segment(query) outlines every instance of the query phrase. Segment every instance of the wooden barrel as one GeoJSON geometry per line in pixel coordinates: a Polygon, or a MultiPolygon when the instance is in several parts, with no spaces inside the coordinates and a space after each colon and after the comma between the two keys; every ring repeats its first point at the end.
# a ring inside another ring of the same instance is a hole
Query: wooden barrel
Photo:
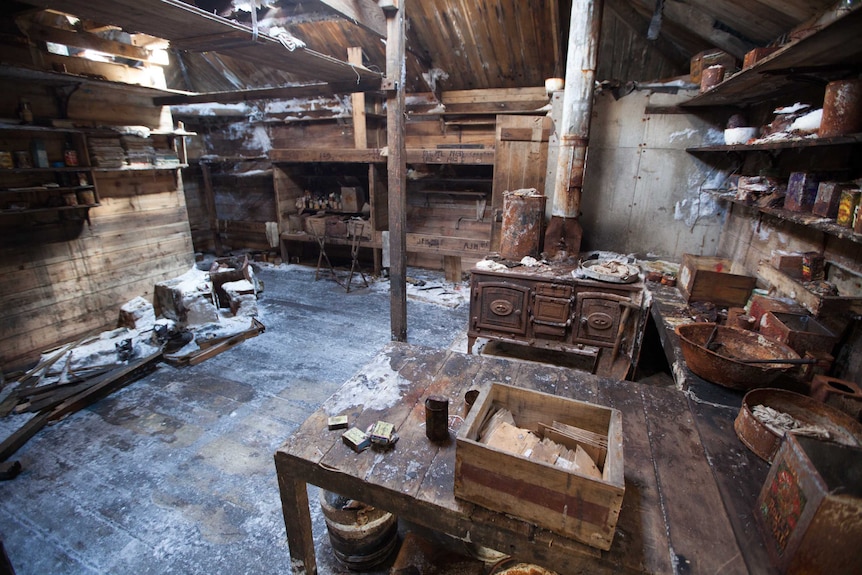
{"type": "Polygon", "coordinates": [[[352,571],[363,571],[370,570],[385,561],[397,547],[398,540],[397,527],[397,517],[390,513],[325,490],[321,489],[319,498],[333,552],[338,561],[352,571]]]}

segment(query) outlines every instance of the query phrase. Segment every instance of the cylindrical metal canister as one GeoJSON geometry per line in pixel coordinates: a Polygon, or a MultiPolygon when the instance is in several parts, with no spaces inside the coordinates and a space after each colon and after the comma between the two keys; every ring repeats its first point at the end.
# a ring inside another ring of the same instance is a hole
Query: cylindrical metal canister
{"type": "Polygon", "coordinates": [[[448,398],[440,396],[429,396],[425,401],[426,427],[426,435],[430,441],[443,441],[449,438],[448,425],[448,398]]]}
{"type": "Polygon", "coordinates": [[[546,197],[533,188],[504,192],[500,254],[503,258],[515,261],[519,261],[526,256],[539,257],[544,227],[544,217],[546,197]]]}
{"type": "Polygon", "coordinates": [[[332,492],[320,489],[319,499],[327,529],[331,546],[337,560],[352,571],[368,571],[384,562],[395,550],[398,542],[397,517],[388,512],[347,498],[332,492]]]}
{"type": "Polygon", "coordinates": [[[862,131],[862,79],[839,80],[827,84],[824,97],[821,122],[818,132],[818,137],[831,137],[854,133],[862,131]]]}
{"type": "Polygon", "coordinates": [[[721,65],[713,65],[705,69],[702,74],[700,91],[705,92],[723,81],[725,73],[725,67],[721,65]]]}
{"type": "Polygon", "coordinates": [[[860,196],[862,196],[862,190],[858,189],[846,189],[841,192],[836,223],[841,226],[846,227],[852,227],[855,213],[860,201],[860,196]]]}

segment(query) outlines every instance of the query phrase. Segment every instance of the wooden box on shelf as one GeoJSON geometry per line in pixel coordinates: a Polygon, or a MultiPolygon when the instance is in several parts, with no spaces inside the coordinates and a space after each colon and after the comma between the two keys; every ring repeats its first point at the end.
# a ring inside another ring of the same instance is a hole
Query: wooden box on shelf
{"type": "Polygon", "coordinates": [[[613,539],[625,488],[622,429],[622,415],[618,410],[500,383],[493,383],[480,394],[458,434],[456,441],[455,496],[490,509],[506,513],[534,523],[541,527],[600,549],[609,550],[613,539]],[[486,421],[501,407],[512,412],[517,427],[539,433],[541,425],[557,422],[576,427],[606,439],[606,451],[598,478],[567,470],[562,467],[493,447],[481,442],[480,435],[486,421]]]}
{"type": "Polygon", "coordinates": [[[756,278],[738,272],[738,266],[731,260],[724,258],[683,254],[677,286],[689,302],[698,301],[709,301],[719,306],[738,307],[744,306],[756,284],[756,278]]]}

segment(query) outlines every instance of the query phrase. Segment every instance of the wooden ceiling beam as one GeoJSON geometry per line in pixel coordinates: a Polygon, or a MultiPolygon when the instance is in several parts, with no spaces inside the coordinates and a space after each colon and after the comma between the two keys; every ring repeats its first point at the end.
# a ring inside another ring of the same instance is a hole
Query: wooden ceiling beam
{"type": "Polygon", "coordinates": [[[386,38],[386,22],[384,12],[374,0],[313,0],[308,3],[312,5],[318,4],[330,9],[364,29],[373,33],[382,38],[386,38]]]}
{"type": "Polygon", "coordinates": [[[18,24],[24,33],[33,41],[49,42],[82,49],[89,49],[129,59],[147,62],[151,59],[152,53],[146,49],[103,38],[95,34],[61,29],[43,25],[30,21],[19,19],[18,24]]]}
{"type": "Polygon", "coordinates": [[[206,103],[215,103],[226,104],[260,100],[271,100],[301,98],[308,98],[362,92],[369,92],[380,91],[380,80],[367,82],[331,83],[318,83],[290,86],[194,94],[157,97],[153,99],[154,105],[186,105],[206,103]]]}
{"type": "Polygon", "coordinates": [[[691,57],[679,46],[668,38],[674,35],[670,33],[660,34],[656,40],[647,40],[647,33],[651,21],[632,8],[630,4],[621,0],[604,0],[608,9],[616,16],[619,21],[637,35],[642,37],[648,44],[656,49],[659,53],[676,66],[688,68],[691,57]]]}
{"type": "Polygon", "coordinates": [[[286,71],[299,78],[329,82],[343,82],[380,79],[382,74],[299,46],[292,50],[284,46],[279,39],[263,34],[257,34],[249,27],[207,12],[179,0],[26,0],[31,4],[48,9],[60,10],[78,17],[119,25],[126,31],[150,34],[169,40],[174,44],[181,45],[184,41],[203,51],[214,50],[254,64],[286,71]],[[209,38],[213,43],[199,42],[203,38],[209,38]]]}

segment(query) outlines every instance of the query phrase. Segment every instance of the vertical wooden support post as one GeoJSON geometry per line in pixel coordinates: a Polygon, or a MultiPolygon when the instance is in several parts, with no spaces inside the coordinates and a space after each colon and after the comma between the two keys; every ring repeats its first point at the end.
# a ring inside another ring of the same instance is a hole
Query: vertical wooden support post
{"type": "Polygon", "coordinates": [[[213,236],[213,248],[217,256],[222,255],[223,249],[218,228],[218,223],[210,169],[210,165],[201,161],[200,166],[202,174],[203,186],[203,198],[208,216],[210,230],[213,236]]]}
{"type": "Polygon", "coordinates": [[[404,115],[405,103],[404,83],[406,74],[405,61],[405,37],[404,2],[398,2],[398,8],[386,11],[387,32],[386,53],[386,75],[384,86],[387,91],[388,204],[389,218],[390,274],[390,313],[391,335],[392,341],[407,341],[406,298],[406,156],[404,131],[405,125],[404,115]]]}
{"type": "MultiPolygon", "coordinates": [[[[364,92],[351,93],[352,114],[354,134],[354,144],[356,149],[367,149],[367,142],[365,96],[364,92]]],[[[363,66],[363,60],[362,49],[359,47],[348,47],[348,62],[356,66],[363,66]]]]}

